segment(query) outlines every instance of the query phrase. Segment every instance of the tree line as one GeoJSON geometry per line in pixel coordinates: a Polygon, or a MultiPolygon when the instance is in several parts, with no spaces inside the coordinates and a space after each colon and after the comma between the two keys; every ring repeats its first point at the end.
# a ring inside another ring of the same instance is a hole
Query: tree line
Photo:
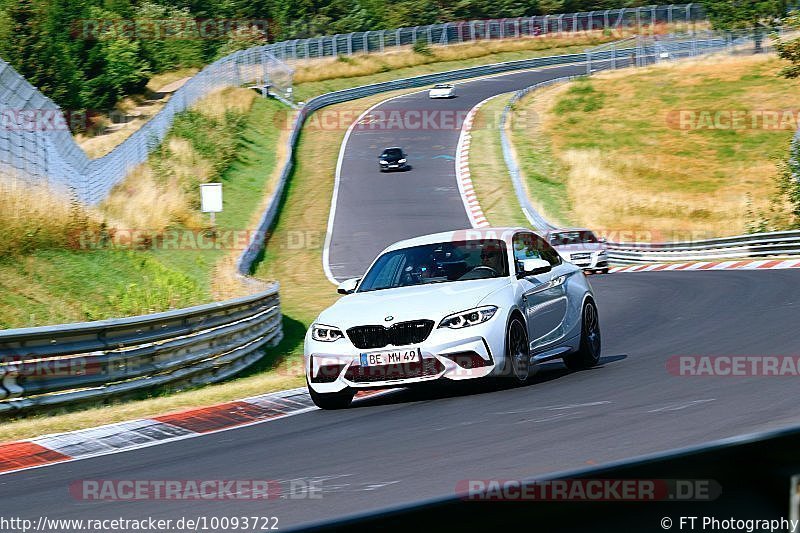
{"type": "MultiPolygon", "coordinates": [[[[64,109],[110,109],[121,97],[141,92],[151,75],[183,67],[200,67],[232,51],[268,42],[322,35],[474,19],[512,17],[641,6],[653,3],[646,0],[401,0],[391,2],[379,0],[0,0],[0,56],[64,109]],[[198,20],[267,21],[249,28],[234,25],[209,38],[196,35],[191,23],[198,20]],[[152,27],[123,26],[124,21],[186,21],[168,30],[169,38],[154,36],[152,27]]],[[[703,0],[707,7],[724,25],[752,22],[785,9],[786,2],[779,0],[703,0]]]]}

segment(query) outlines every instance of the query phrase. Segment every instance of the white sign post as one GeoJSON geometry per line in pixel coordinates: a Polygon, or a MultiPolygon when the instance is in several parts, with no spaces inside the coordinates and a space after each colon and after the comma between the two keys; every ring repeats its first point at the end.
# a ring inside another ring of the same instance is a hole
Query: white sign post
{"type": "Polygon", "coordinates": [[[207,183],[200,185],[201,191],[201,211],[209,213],[212,226],[215,226],[215,213],[223,211],[222,190],[222,183],[207,183]]]}

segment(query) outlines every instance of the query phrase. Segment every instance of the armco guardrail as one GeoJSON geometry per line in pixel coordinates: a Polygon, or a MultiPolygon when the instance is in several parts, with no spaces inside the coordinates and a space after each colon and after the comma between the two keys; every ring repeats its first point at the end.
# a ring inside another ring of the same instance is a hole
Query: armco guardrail
{"type": "MultiPolygon", "coordinates": [[[[656,243],[607,243],[609,259],[615,264],[629,264],[665,261],[677,261],[796,255],[800,255],[800,231],[762,233],[688,242],[656,243]]],[[[632,66],[642,66],[663,61],[671,61],[724,51],[734,54],[746,51],[752,54],[753,37],[748,34],[715,34],[709,31],[689,39],[684,36],[669,35],[643,38],[636,37],[600,46],[586,51],[587,75],[601,70],[632,66]]],[[[520,99],[539,88],[571,80],[576,77],[565,77],[536,84],[514,93],[505,107],[498,125],[504,158],[517,197],[524,214],[532,226],[542,231],[548,231],[558,228],[536,210],[526,192],[506,128],[510,112],[520,99]]],[[[769,52],[773,48],[765,43],[760,47],[759,52],[769,52]]],[[[800,129],[792,142],[795,147],[800,141],[800,129]]]]}
{"type": "Polygon", "coordinates": [[[268,290],[252,296],[149,315],[93,322],[0,331],[0,413],[16,412],[122,395],[130,392],[162,385],[210,383],[224,379],[242,370],[262,357],[264,347],[277,344],[282,337],[278,284],[268,290]]]}
{"type": "Polygon", "coordinates": [[[800,255],[800,231],[786,231],[780,232],[762,233],[690,242],[655,243],[607,243],[610,258],[614,263],[625,264],[648,262],[676,261],[738,258],[743,257],[759,257],[793,255],[800,255]]]}
{"type": "MultiPolygon", "coordinates": [[[[256,258],[260,253],[263,241],[277,214],[280,199],[283,194],[284,188],[293,167],[293,153],[300,131],[307,116],[326,106],[394,90],[422,87],[433,84],[463,79],[493,75],[511,71],[587,62],[587,53],[534,58],[467,68],[389,81],[328,93],[312,99],[303,105],[296,116],[291,133],[287,141],[286,162],[281,172],[281,176],[269,202],[269,206],[262,216],[258,227],[246,249],[239,258],[237,265],[239,272],[245,276],[249,273],[256,258]]],[[[637,54],[645,54],[648,58],[653,56],[652,47],[626,47],[619,45],[602,51],[591,53],[592,64],[599,68],[608,65],[618,68],[638,63],[637,54]]],[[[538,216],[521,187],[521,182],[519,182],[518,196],[523,205],[529,205],[532,216],[538,216]]],[[[713,42],[722,47],[726,40],[704,35],[699,39],[704,43],[713,42]]],[[[686,40],[682,46],[688,48],[711,50],[710,46],[699,46],[692,40],[686,40]]],[[[538,221],[530,220],[535,227],[542,227],[538,221]]],[[[627,43],[627,39],[621,42],[627,43]]]]}
{"type": "MultiPolygon", "coordinates": [[[[282,338],[277,286],[259,295],[229,301],[145,316],[78,324],[0,331],[0,413],[27,410],[115,396],[159,385],[183,383],[209,383],[231,376],[260,358],[263,346],[277,343],[282,338]]],[[[239,258],[238,269],[243,274],[249,273],[253,262],[262,248],[264,238],[277,213],[285,185],[293,165],[293,153],[302,125],[309,114],[325,106],[397,89],[422,87],[436,82],[483,76],[517,70],[580,62],[586,58],[582,53],[488,65],[385,82],[326,94],[311,100],[298,111],[289,137],[287,157],[280,179],[249,245],[239,258]]]]}
{"type": "MultiPolygon", "coordinates": [[[[87,323],[0,331],[0,412],[12,412],[115,396],[159,385],[185,383],[211,383],[232,375],[262,357],[261,347],[278,343],[282,337],[278,289],[276,284],[272,289],[257,295],[228,301],[144,316],[87,323]]],[[[292,132],[288,140],[288,156],[278,185],[260,222],[259,229],[239,259],[238,266],[241,273],[248,273],[263,244],[263,238],[275,218],[286,181],[292,169],[293,150],[305,119],[309,114],[325,106],[393,90],[420,87],[439,82],[489,75],[518,70],[586,61],[586,54],[573,54],[496,64],[385,82],[326,94],[313,99],[301,108],[294,121],[292,132]]],[[[630,56],[632,49],[618,48],[595,56],[595,62],[610,61],[619,66],[630,56]]]]}
{"type": "MultiPolygon", "coordinates": [[[[571,54],[565,55],[535,58],[473,67],[389,81],[328,93],[312,99],[302,106],[295,118],[290,136],[287,141],[286,160],[277,185],[269,202],[269,206],[262,216],[257,229],[246,248],[239,258],[237,265],[239,272],[245,276],[249,273],[256,258],[260,253],[264,238],[275,219],[284,188],[293,167],[293,154],[299,134],[305,120],[311,113],[327,106],[394,90],[422,87],[437,83],[469,78],[486,76],[519,70],[578,63],[586,60],[586,54],[571,54]]],[[[603,54],[606,60],[618,59],[621,65],[624,58],[630,55],[631,49],[620,48],[603,54]]],[[[601,62],[601,58],[596,56],[596,61],[601,62]]]]}

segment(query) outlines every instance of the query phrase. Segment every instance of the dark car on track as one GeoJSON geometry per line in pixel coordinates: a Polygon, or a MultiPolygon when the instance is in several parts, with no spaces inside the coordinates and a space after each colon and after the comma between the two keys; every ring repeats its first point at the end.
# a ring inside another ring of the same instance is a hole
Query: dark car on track
{"type": "Polygon", "coordinates": [[[411,169],[407,162],[407,157],[401,147],[390,147],[383,150],[379,157],[379,164],[381,172],[389,170],[404,170],[411,169]]]}

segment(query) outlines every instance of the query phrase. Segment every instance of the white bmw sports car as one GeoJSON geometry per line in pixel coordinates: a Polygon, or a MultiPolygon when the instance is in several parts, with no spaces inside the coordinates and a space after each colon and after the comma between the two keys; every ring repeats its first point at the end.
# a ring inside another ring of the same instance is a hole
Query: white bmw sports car
{"type": "Polygon", "coordinates": [[[346,295],[320,314],[305,335],[305,370],[310,395],[317,406],[330,409],[348,406],[357,390],[408,386],[440,379],[458,380],[506,377],[525,383],[539,362],[560,357],[571,370],[591,367],[599,362],[601,345],[597,308],[591,288],[581,268],[562,260],[558,253],[533,231],[521,228],[494,228],[447,232],[401,241],[382,251],[363,277],[344,281],[338,291],[346,295]]]}

